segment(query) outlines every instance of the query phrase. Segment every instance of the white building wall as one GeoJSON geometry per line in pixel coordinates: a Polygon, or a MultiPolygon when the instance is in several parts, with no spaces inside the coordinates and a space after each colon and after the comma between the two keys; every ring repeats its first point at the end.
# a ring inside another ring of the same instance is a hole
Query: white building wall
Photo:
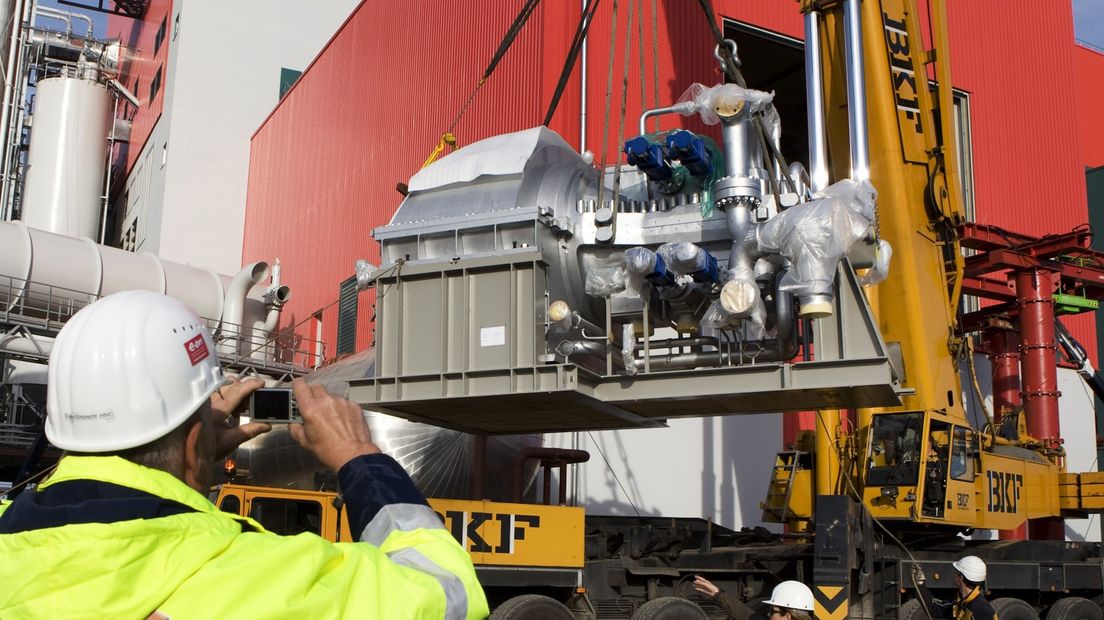
{"type": "Polygon", "coordinates": [[[149,176],[147,244],[142,248],[165,259],[209,267],[220,273],[233,273],[240,268],[250,137],[278,102],[281,67],[304,70],[354,9],[358,0],[322,0],[309,3],[291,0],[236,0],[232,2],[212,2],[208,0],[177,0],[174,10],[169,63],[164,79],[165,109],[139,160],[153,164],[145,168],[149,176]]]}
{"type": "MultiPolygon", "coordinates": [[[[782,446],[782,418],[780,414],[758,414],[697,419],[671,420],[669,428],[555,434],[546,436],[545,444],[554,447],[584,449],[591,454],[590,462],[576,467],[576,477],[568,482],[569,494],[574,492],[579,504],[586,507],[589,515],[628,515],[709,518],[719,524],[733,529],[762,525],[759,504],[765,497],[775,456],[782,446]]],[[[771,530],[781,531],[779,526],[770,525],[771,530]]]]}

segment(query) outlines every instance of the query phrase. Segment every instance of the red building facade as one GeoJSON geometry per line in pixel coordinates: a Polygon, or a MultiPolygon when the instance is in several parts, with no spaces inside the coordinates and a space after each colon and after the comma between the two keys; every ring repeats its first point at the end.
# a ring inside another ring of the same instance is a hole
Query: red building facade
{"type": "MultiPolygon", "coordinates": [[[[243,262],[278,254],[285,264],[284,279],[296,292],[284,315],[308,339],[321,332],[332,358],[337,330],[336,305],[340,283],[351,276],[356,258],[379,258],[370,230],[387,222],[402,199],[395,186],[406,181],[418,168],[463,107],[521,2],[512,2],[506,11],[501,2],[446,3],[412,0],[382,20],[370,2],[359,6],[252,139],[243,262]]],[[[967,144],[971,158],[975,220],[1033,234],[1067,231],[1088,219],[1075,87],[1081,74],[1070,8],[1031,3],[1012,11],[996,0],[981,0],[949,6],[953,85],[964,94],[968,110],[967,144]]],[[[579,67],[575,69],[551,126],[577,148],[583,139],[598,161],[616,161],[622,137],[633,136],[641,109],[673,103],[692,82],[712,84],[720,81],[706,19],[695,2],[658,0],[653,15],[651,2],[621,2],[614,22],[611,3],[603,3],[589,34],[584,108],[579,67]],[[627,67],[625,116],[619,119],[623,70],[627,67]],[[607,75],[613,74],[607,127],[607,75]],[[635,14],[629,37],[625,36],[630,10],[635,14]]],[[[453,129],[461,144],[541,124],[580,14],[579,3],[542,3],[453,129]]],[[[728,29],[737,23],[800,39],[803,21],[793,0],[766,0],[757,3],[715,0],[718,18],[728,29]]],[[[1070,319],[1070,326],[1096,360],[1094,328],[1090,316],[1070,319]]],[[[368,297],[362,294],[356,349],[370,345],[368,297]]],[[[745,65],[770,65],[774,58],[744,56],[745,65]]]]}

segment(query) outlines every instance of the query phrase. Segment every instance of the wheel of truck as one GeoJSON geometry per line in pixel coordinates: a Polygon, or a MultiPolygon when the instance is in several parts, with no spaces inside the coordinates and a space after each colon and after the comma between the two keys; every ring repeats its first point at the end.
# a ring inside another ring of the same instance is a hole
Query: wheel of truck
{"type": "Polygon", "coordinates": [[[1022,600],[1008,597],[1010,598],[999,598],[990,602],[1000,620],[1039,620],[1039,616],[1032,606],[1022,600]]]}
{"type": "Polygon", "coordinates": [[[660,597],[642,604],[633,615],[631,620],[707,620],[707,615],[698,605],[686,599],[678,597],[660,597]]]}
{"type": "Polygon", "coordinates": [[[1046,615],[1046,620],[1104,620],[1104,613],[1098,605],[1087,599],[1079,597],[1067,597],[1059,600],[1052,605],[1046,615]]]}
{"type": "Polygon", "coordinates": [[[526,594],[509,599],[497,607],[494,612],[490,615],[489,620],[574,620],[575,616],[565,605],[547,596],[532,594],[526,594]]]}

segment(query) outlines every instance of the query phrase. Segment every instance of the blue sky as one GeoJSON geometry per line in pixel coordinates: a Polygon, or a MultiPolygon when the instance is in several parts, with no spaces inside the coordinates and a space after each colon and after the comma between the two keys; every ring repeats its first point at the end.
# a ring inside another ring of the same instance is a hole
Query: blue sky
{"type": "Polygon", "coordinates": [[[1075,35],[1077,39],[1104,50],[1104,0],[1072,0],[1075,26],[1075,35]]]}

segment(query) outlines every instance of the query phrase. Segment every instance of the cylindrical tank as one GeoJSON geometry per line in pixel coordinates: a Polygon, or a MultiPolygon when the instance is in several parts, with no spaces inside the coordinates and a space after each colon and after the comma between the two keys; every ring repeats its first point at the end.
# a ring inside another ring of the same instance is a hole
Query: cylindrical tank
{"type": "Polygon", "coordinates": [[[31,133],[21,219],[30,227],[66,235],[91,239],[98,239],[104,175],[112,113],[112,98],[106,87],[93,81],[64,77],[41,80],[36,87],[33,127],[31,133]]]}

